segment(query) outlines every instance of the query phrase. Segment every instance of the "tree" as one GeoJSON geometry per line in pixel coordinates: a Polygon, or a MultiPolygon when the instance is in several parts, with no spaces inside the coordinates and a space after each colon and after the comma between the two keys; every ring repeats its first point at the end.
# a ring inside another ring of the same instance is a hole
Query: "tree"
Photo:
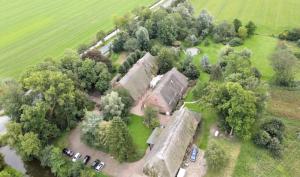
{"type": "Polygon", "coordinates": [[[57,176],[58,177],[64,177],[68,176],[68,171],[71,166],[67,160],[68,159],[63,158],[61,151],[62,150],[57,147],[54,147],[51,152],[48,153],[52,154],[50,156],[50,162],[51,172],[57,176]]]}
{"type": "Polygon", "coordinates": [[[43,70],[39,70],[39,68],[36,68],[24,74],[21,80],[22,85],[25,90],[31,90],[30,94],[34,98],[32,103],[39,101],[43,101],[47,106],[47,119],[56,125],[59,129],[64,129],[72,126],[72,124],[76,119],[77,108],[75,102],[76,102],[75,93],[75,89],[73,81],[64,74],[58,71],[43,70]]]}
{"type": "Polygon", "coordinates": [[[49,140],[58,136],[59,134],[59,130],[55,124],[49,122],[46,117],[47,111],[49,108],[45,102],[39,101],[35,105],[31,106],[27,105],[22,105],[23,113],[21,116],[20,122],[22,123],[23,130],[26,132],[32,132],[37,134],[39,138],[42,142],[44,144],[48,143],[49,140]]]}
{"type": "Polygon", "coordinates": [[[130,159],[133,155],[135,151],[133,143],[132,138],[129,133],[126,124],[118,117],[114,117],[112,120],[112,121],[109,132],[109,152],[117,159],[122,162],[123,161],[130,159]]]}
{"type": "Polygon", "coordinates": [[[38,157],[39,154],[41,149],[41,143],[39,139],[38,140],[38,135],[34,133],[30,132],[29,133],[25,133],[25,134],[20,136],[19,138],[20,142],[19,151],[21,154],[21,156],[27,160],[31,159],[33,157],[38,157]]]}
{"type": "Polygon", "coordinates": [[[202,10],[200,13],[200,14],[195,23],[198,33],[198,35],[203,36],[203,37],[209,34],[212,29],[213,25],[213,16],[211,16],[207,10],[202,10]]]}
{"type": "Polygon", "coordinates": [[[104,43],[104,39],[106,35],[106,34],[103,30],[99,30],[101,31],[97,32],[96,36],[96,40],[98,41],[102,41],[102,43],[104,43]]]}
{"type": "Polygon", "coordinates": [[[124,49],[124,45],[127,40],[128,40],[129,36],[129,34],[125,32],[120,32],[120,34],[119,32],[113,42],[113,48],[112,48],[114,52],[118,52],[116,53],[123,51],[124,49]]]}
{"type": "Polygon", "coordinates": [[[2,171],[6,166],[5,160],[3,155],[4,154],[0,153],[0,171],[2,171]]]}
{"type": "Polygon", "coordinates": [[[247,25],[244,27],[246,27],[248,32],[248,36],[251,36],[255,34],[255,31],[257,27],[256,26],[252,21],[249,21],[247,25]]]}
{"type": "Polygon", "coordinates": [[[0,95],[0,106],[4,109],[6,114],[10,116],[14,121],[19,121],[20,116],[22,113],[21,107],[24,102],[23,95],[25,94],[21,87],[21,85],[15,81],[11,80],[7,80],[9,81],[4,81],[1,88],[2,89],[2,93],[0,95]]]}
{"type": "Polygon", "coordinates": [[[87,46],[89,45],[84,44],[80,44],[77,49],[77,53],[80,54],[84,53],[89,47],[87,46]]]}
{"type": "Polygon", "coordinates": [[[210,73],[210,80],[213,81],[221,81],[223,79],[223,75],[222,70],[219,64],[215,64],[211,66],[210,73]]]}
{"type": "Polygon", "coordinates": [[[97,146],[99,142],[95,141],[97,138],[97,134],[100,122],[103,120],[103,117],[95,114],[91,112],[86,112],[85,117],[85,118],[82,123],[81,128],[82,134],[83,132],[83,137],[86,143],[90,144],[88,145],[97,146]]]}
{"type": "Polygon", "coordinates": [[[169,15],[165,17],[160,17],[163,18],[162,20],[158,22],[157,26],[158,34],[157,32],[158,38],[163,44],[170,45],[175,41],[177,37],[176,24],[175,20],[172,18],[173,17],[169,15]]]}
{"type": "Polygon", "coordinates": [[[234,25],[235,31],[238,32],[240,28],[241,26],[242,28],[242,22],[238,19],[234,19],[233,23],[234,25]]]}
{"type": "Polygon", "coordinates": [[[158,112],[155,108],[151,107],[146,107],[144,111],[144,123],[147,127],[152,129],[158,126],[159,125],[158,118],[158,112]]]}
{"type": "Polygon", "coordinates": [[[46,167],[51,167],[51,153],[54,147],[55,146],[49,145],[45,147],[40,151],[39,159],[38,157],[39,161],[40,159],[41,166],[46,167]]]}
{"type": "Polygon", "coordinates": [[[183,63],[181,69],[182,73],[190,79],[193,80],[197,79],[199,77],[200,73],[197,67],[192,63],[192,59],[191,57],[187,57],[185,61],[183,63]]]}
{"type": "Polygon", "coordinates": [[[238,30],[238,36],[242,39],[246,39],[248,36],[248,31],[246,27],[240,27],[238,30]]]}
{"type": "Polygon", "coordinates": [[[67,169],[69,170],[68,172],[68,176],[75,177],[80,177],[81,173],[81,172],[85,167],[82,161],[80,160],[78,161],[77,161],[74,163],[72,163],[71,168],[67,169]]]}
{"type": "Polygon", "coordinates": [[[231,135],[234,133],[239,137],[243,139],[249,139],[251,136],[251,129],[254,124],[257,117],[256,98],[253,92],[246,90],[238,83],[229,82],[219,85],[215,84],[211,84],[204,90],[207,94],[203,97],[203,101],[214,107],[220,114],[223,119],[223,127],[228,130],[229,130],[231,135]]]}
{"type": "Polygon", "coordinates": [[[167,48],[163,48],[163,50],[162,48],[158,54],[158,66],[159,70],[158,72],[159,74],[163,74],[167,72],[171,69],[173,68],[173,60],[177,59],[176,58],[175,53],[174,55],[174,51],[173,53],[172,50],[167,48]]]}
{"type": "Polygon", "coordinates": [[[228,161],[228,156],[225,150],[219,145],[215,142],[212,142],[208,147],[206,153],[205,151],[205,156],[209,169],[214,170],[221,169],[219,168],[224,168],[228,161]]]}
{"type": "Polygon", "coordinates": [[[22,127],[20,123],[17,123],[13,121],[11,122],[9,122],[6,126],[7,131],[3,138],[6,144],[17,149],[19,145],[19,136],[21,136],[23,132],[22,131],[22,127]]]}
{"type": "Polygon", "coordinates": [[[24,175],[16,170],[10,167],[8,167],[4,168],[1,172],[0,170],[0,177],[23,177],[24,175]]]}
{"type": "Polygon", "coordinates": [[[138,42],[139,48],[144,51],[148,51],[150,46],[150,42],[148,30],[144,27],[139,27],[139,28],[136,33],[135,36],[136,34],[136,38],[138,42]]]}
{"type": "Polygon", "coordinates": [[[128,115],[129,111],[132,106],[134,102],[133,98],[131,96],[127,90],[122,88],[115,88],[113,91],[117,92],[121,98],[121,100],[124,105],[123,111],[122,115],[123,117],[128,115]]]}
{"type": "Polygon", "coordinates": [[[235,38],[235,33],[236,33],[234,29],[234,26],[231,24],[225,21],[223,21],[223,22],[219,24],[214,28],[214,32],[213,37],[216,42],[220,42],[224,43],[230,41],[234,36],[235,38]]]}
{"type": "Polygon", "coordinates": [[[122,115],[123,110],[125,106],[123,102],[122,104],[122,99],[117,92],[111,91],[113,92],[111,92],[103,97],[101,100],[101,108],[103,112],[104,118],[104,120],[110,120],[114,117],[118,116],[118,117],[122,115]]]}
{"type": "Polygon", "coordinates": [[[129,38],[124,44],[124,50],[131,52],[139,48],[139,41],[135,38],[129,38]]]}
{"type": "Polygon", "coordinates": [[[83,60],[88,59],[94,60],[96,62],[101,62],[105,64],[109,70],[110,72],[112,69],[112,64],[111,60],[103,55],[100,50],[94,49],[92,50],[90,50],[83,54],[82,53],[82,57],[81,57],[83,60]]]}
{"type": "Polygon", "coordinates": [[[295,66],[296,59],[294,55],[287,49],[283,47],[279,46],[278,46],[276,51],[272,54],[271,58],[271,62],[274,72],[273,79],[276,85],[287,87],[293,87],[295,84],[295,66]]]}

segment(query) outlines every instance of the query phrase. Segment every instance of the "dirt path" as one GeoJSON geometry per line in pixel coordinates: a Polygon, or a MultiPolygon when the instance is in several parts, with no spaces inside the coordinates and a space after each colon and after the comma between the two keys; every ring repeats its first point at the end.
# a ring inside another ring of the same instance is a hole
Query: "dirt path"
{"type": "MultiPolygon", "coordinates": [[[[79,152],[84,155],[82,156],[89,155],[92,157],[88,165],[90,165],[95,159],[99,159],[104,162],[105,162],[105,166],[103,170],[104,173],[109,175],[113,177],[128,177],[139,176],[143,176],[142,169],[143,165],[145,161],[145,154],[144,158],[136,162],[132,163],[120,163],[108,154],[105,153],[92,148],[86,145],[81,141],[80,136],[80,126],[77,126],[76,128],[72,130],[68,140],[71,149],[76,152],[79,152]]],[[[148,151],[148,149],[146,153],[147,155],[148,151]]]]}

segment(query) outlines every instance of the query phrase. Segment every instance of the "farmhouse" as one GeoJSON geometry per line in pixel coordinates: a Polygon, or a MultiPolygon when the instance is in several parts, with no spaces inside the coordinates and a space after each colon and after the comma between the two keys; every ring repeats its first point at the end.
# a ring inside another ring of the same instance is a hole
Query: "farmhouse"
{"type": "Polygon", "coordinates": [[[143,171],[146,175],[153,177],[175,177],[182,162],[186,153],[187,148],[192,141],[197,128],[201,118],[199,114],[190,110],[183,108],[174,113],[170,122],[166,127],[161,133],[153,148],[148,155],[146,159],[146,163],[144,164],[143,171]]]}
{"type": "Polygon", "coordinates": [[[157,62],[157,58],[153,56],[149,53],[146,53],[142,58],[138,60],[138,61],[127,73],[118,83],[116,87],[121,87],[127,90],[134,100],[136,101],[143,96],[149,87],[150,83],[152,79],[156,74],[158,70],[157,62]]]}
{"type": "Polygon", "coordinates": [[[144,107],[151,106],[156,107],[161,113],[165,113],[168,115],[175,109],[178,102],[182,97],[186,91],[188,86],[188,79],[175,68],[173,68],[173,69],[166,73],[157,83],[153,90],[147,97],[144,102],[144,107]]]}

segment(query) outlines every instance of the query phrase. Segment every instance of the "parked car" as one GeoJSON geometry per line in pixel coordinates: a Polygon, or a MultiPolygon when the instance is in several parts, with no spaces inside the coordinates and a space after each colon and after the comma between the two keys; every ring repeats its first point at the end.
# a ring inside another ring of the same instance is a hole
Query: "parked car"
{"type": "Polygon", "coordinates": [[[98,163],[99,165],[101,161],[98,159],[97,159],[94,161],[93,162],[91,165],[91,167],[95,169],[96,167],[97,165],[98,167],[98,163]]]}
{"type": "Polygon", "coordinates": [[[72,159],[73,162],[76,162],[79,158],[80,160],[81,154],[80,153],[76,153],[72,159]]]}
{"type": "Polygon", "coordinates": [[[70,157],[72,157],[74,154],[75,153],[71,150],[67,148],[64,148],[62,151],[62,153],[70,157]]]}
{"type": "Polygon", "coordinates": [[[105,164],[104,162],[100,162],[95,168],[95,170],[99,172],[100,171],[104,168],[105,164]]]}
{"type": "Polygon", "coordinates": [[[89,161],[91,157],[88,155],[86,155],[83,160],[83,163],[86,165],[89,161]]]}
{"type": "Polygon", "coordinates": [[[192,150],[190,158],[191,161],[194,162],[196,161],[198,153],[198,148],[194,147],[192,150]]]}

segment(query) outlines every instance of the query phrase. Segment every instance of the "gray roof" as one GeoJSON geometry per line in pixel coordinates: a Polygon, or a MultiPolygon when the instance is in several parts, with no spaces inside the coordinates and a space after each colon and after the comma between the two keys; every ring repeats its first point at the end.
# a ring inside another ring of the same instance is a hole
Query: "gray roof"
{"type": "Polygon", "coordinates": [[[175,68],[173,68],[173,69],[166,73],[160,81],[154,90],[152,94],[157,95],[161,95],[165,102],[169,107],[170,110],[174,110],[178,102],[182,97],[186,90],[188,86],[188,78],[186,77],[175,68]]]}
{"type": "Polygon", "coordinates": [[[152,150],[148,155],[146,159],[146,163],[144,165],[143,172],[147,175],[154,177],[175,177],[176,174],[184,158],[187,148],[192,141],[197,128],[199,123],[201,119],[199,114],[190,110],[183,108],[174,113],[172,117],[170,122],[162,132],[152,150]]]}
{"type": "Polygon", "coordinates": [[[147,144],[150,145],[154,145],[156,143],[158,139],[160,134],[161,134],[162,128],[158,127],[156,127],[153,131],[151,135],[149,137],[147,141],[147,144]]]}
{"type": "Polygon", "coordinates": [[[145,56],[140,59],[127,73],[119,82],[119,85],[127,90],[130,94],[134,100],[137,100],[145,93],[149,86],[152,79],[156,74],[158,70],[157,61],[156,57],[152,56],[150,53],[146,53],[145,56]]]}

